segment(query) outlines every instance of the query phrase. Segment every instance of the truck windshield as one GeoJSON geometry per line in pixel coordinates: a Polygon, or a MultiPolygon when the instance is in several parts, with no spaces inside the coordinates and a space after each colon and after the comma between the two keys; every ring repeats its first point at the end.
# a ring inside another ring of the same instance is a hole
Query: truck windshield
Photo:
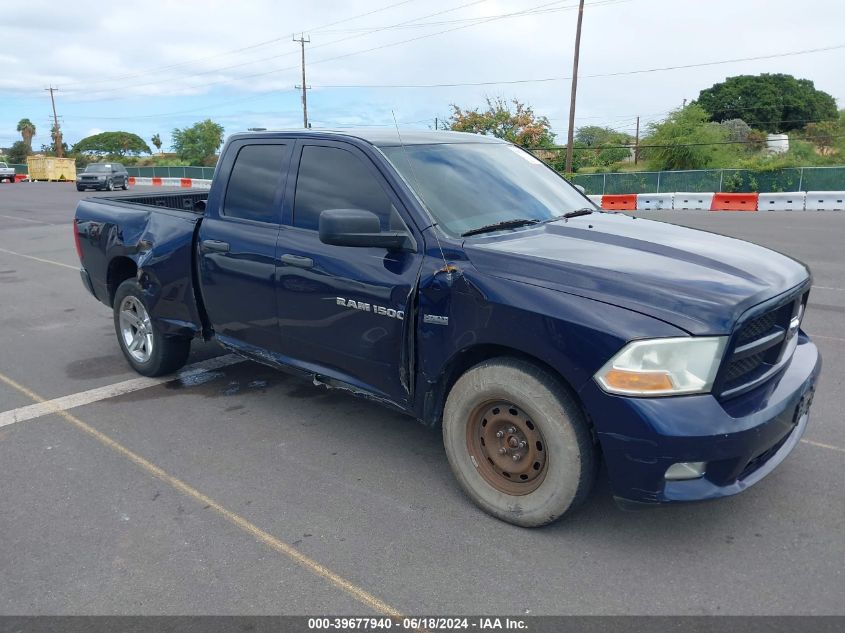
{"type": "Polygon", "coordinates": [[[111,172],[111,164],[92,164],[87,166],[85,170],[86,173],[96,173],[111,172]]]}
{"type": "Polygon", "coordinates": [[[529,153],[508,144],[478,143],[449,143],[445,144],[425,144],[380,148],[391,163],[421,198],[439,226],[448,234],[458,236],[482,227],[518,220],[543,222],[584,207],[588,204],[583,196],[560,176],[529,153]]]}

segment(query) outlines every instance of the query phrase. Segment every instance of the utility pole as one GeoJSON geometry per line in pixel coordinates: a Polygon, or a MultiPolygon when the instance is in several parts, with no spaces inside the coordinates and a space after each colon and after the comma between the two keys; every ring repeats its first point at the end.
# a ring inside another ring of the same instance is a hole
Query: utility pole
{"type": "Polygon", "coordinates": [[[575,111],[577,88],[577,83],[580,49],[581,32],[584,6],[584,0],[580,0],[577,22],[571,90],[568,137],[565,169],[567,173],[572,173],[573,153],[574,131],[575,111]]]}
{"type": "Polygon", "coordinates": [[[310,37],[306,38],[302,33],[299,38],[293,37],[293,42],[299,42],[301,46],[301,60],[302,82],[301,86],[296,86],[297,89],[301,87],[302,93],[303,125],[306,129],[309,127],[307,109],[307,92],[305,61],[305,44],[310,42],[310,37]]]}
{"type": "Polygon", "coordinates": [[[59,126],[54,97],[54,91],[58,91],[58,88],[54,88],[51,86],[44,91],[49,91],[52,105],[54,124],[55,136],[54,140],[57,158],[63,157],[62,136],[59,126]]]}
{"type": "Polygon", "coordinates": [[[640,118],[641,117],[637,116],[636,123],[636,135],[635,139],[634,160],[634,164],[636,165],[638,164],[639,142],[640,122],[640,118]]]}

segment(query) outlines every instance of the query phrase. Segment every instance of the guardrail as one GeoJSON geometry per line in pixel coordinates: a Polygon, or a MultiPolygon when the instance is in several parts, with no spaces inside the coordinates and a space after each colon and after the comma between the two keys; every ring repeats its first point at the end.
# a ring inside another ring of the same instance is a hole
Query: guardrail
{"type": "Polygon", "coordinates": [[[646,193],[621,195],[615,194],[597,195],[593,194],[587,195],[595,204],[606,210],[620,211],[669,210],[681,211],[692,210],[701,210],[735,212],[780,211],[845,211],[845,191],[815,191],[806,193],[800,192],[786,193],[752,194],[712,192],[680,192],[656,194],[646,193]]]}

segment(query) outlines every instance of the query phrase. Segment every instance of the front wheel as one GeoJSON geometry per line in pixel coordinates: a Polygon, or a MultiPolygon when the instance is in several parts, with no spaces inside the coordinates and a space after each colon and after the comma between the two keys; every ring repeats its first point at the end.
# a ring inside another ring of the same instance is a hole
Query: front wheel
{"type": "Polygon", "coordinates": [[[114,324],[119,344],[124,355],[131,366],[139,373],[146,376],[157,376],[170,373],[182,367],[186,362],[190,349],[190,339],[179,337],[165,337],[152,322],[140,287],[135,279],[125,280],[118,288],[114,300],[114,324]]]}
{"type": "Polygon", "coordinates": [[[114,184],[112,180],[108,180],[106,186],[107,191],[114,191],[114,184]]]}
{"type": "Polygon", "coordinates": [[[588,423],[573,395],[551,374],[527,362],[515,359],[494,359],[476,365],[458,379],[448,395],[443,416],[443,437],[448,460],[459,483],[470,498],[486,512],[503,520],[524,527],[536,527],[551,523],[576,507],[587,497],[595,477],[596,456],[588,423]]]}

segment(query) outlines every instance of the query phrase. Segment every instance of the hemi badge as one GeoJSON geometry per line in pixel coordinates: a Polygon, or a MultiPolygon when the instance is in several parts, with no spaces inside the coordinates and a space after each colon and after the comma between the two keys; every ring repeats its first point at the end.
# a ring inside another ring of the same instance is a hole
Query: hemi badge
{"type": "Polygon", "coordinates": [[[445,316],[442,316],[426,314],[423,317],[424,323],[427,323],[439,325],[448,326],[449,318],[445,316]]]}

